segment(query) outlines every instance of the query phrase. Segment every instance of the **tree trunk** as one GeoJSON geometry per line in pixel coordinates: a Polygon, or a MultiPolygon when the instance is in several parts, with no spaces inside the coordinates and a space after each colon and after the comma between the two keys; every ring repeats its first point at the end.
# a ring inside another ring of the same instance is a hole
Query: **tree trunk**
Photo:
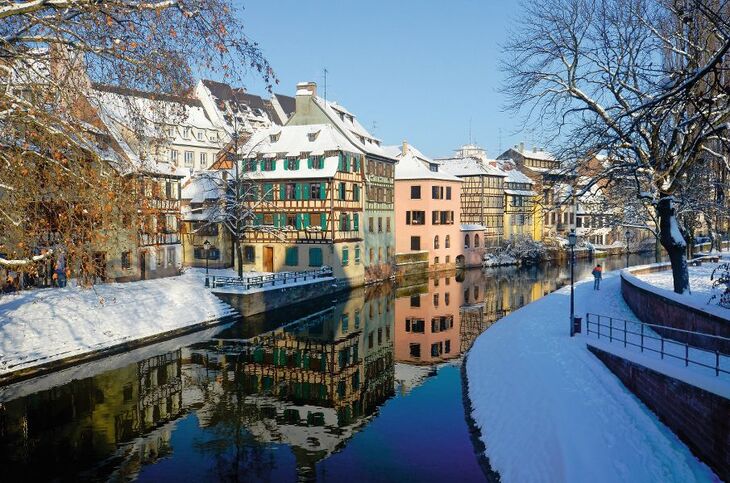
{"type": "Polygon", "coordinates": [[[243,256],[241,244],[239,239],[235,239],[234,244],[235,244],[235,248],[237,264],[237,270],[239,279],[242,279],[243,271],[243,256]]]}
{"type": "Polygon", "coordinates": [[[657,213],[659,217],[660,225],[660,240],[662,245],[668,253],[671,264],[675,292],[681,294],[689,291],[689,280],[686,253],[687,244],[681,234],[672,203],[673,201],[671,196],[665,195],[660,198],[657,207],[657,213]]]}

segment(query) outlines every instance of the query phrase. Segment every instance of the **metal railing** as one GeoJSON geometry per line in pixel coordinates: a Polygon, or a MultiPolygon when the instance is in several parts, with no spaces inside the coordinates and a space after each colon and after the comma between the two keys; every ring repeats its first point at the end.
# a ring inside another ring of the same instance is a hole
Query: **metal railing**
{"type": "Polygon", "coordinates": [[[622,343],[624,347],[630,346],[639,348],[641,352],[647,351],[660,354],[661,360],[666,357],[683,360],[686,367],[691,363],[703,367],[714,370],[716,376],[722,374],[730,374],[730,355],[716,350],[711,350],[684,342],[665,337],[653,330],[672,331],[684,337],[692,336],[699,337],[705,337],[718,343],[730,343],[730,339],[719,336],[669,327],[660,325],[629,321],[613,317],[591,313],[586,314],[586,335],[595,334],[598,339],[604,338],[612,342],[622,343]],[[705,357],[696,357],[700,354],[690,352],[690,349],[709,355],[705,357]],[[723,368],[720,363],[724,360],[728,366],[723,368]],[[677,348],[680,350],[671,350],[677,348]]]}
{"type": "Polygon", "coordinates": [[[240,279],[235,277],[211,276],[211,287],[240,286],[245,290],[252,288],[260,288],[268,286],[284,285],[291,282],[303,281],[334,276],[331,268],[325,268],[313,269],[297,272],[283,272],[245,277],[240,279]]]}

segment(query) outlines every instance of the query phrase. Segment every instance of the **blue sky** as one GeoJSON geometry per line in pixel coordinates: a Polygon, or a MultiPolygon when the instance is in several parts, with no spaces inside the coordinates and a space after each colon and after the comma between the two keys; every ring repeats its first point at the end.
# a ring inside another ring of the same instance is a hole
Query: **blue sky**
{"type": "MultiPolygon", "coordinates": [[[[327,98],[338,102],[353,112],[368,129],[387,144],[398,144],[405,139],[428,155],[436,157],[450,154],[452,150],[468,141],[470,120],[472,139],[486,148],[490,156],[496,157],[500,150],[524,140],[527,144],[540,143],[528,132],[520,132],[519,116],[503,111],[504,98],[498,91],[502,78],[499,66],[501,47],[512,23],[519,13],[518,0],[390,1],[308,0],[244,0],[237,3],[244,8],[240,14],[250,37],[259,43],[281,82],[274,91],[292,96],[298,81],[316,81],[323,96],[323,69],[327,67],[327,98]]],[[[245,86],[250,92],[262,94],[266,89],[260,80],[249,75],[245,86]]]]}

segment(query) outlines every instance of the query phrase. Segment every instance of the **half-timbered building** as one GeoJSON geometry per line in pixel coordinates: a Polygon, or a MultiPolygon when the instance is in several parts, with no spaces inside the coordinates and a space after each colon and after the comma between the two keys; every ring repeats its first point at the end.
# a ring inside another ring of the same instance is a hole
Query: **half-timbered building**
{"type": "MultiPolygon", "coordinates": [[[[463,180],[461,191],[461,224],[480,225],[486,229],[484,240],[480,241],[480,246],[489,247],[496,247],[501,244],[504,234],[504,181],[507,173],[498,168],[496,161],[487,159],[485,154],[478,156],[464,150],[457,150],[456,156],[451,158],[443,158],[438,160],[445,171],[458,177],[463,180]]],[[[480,248],[472,244],[471,248],[480,248]]]]}
{"type": "Polygon", "coordinates": [[[335,277],[348,281],[353,286],[362,285],[364,281],[363,209],[364,205],[363,166],[364,153],[350,142],[330,124],[274,127],[255,133],[243,148],[242,169],[252,184],[250,207],[254,215],[248,219],[243,243],[244,269],[269,272],[296,271],[324,266],[332,266],[335,277]]]}
{"type": "Polygon", "coordinates": [[[382,146],[381,141],[368,132],[359,122],[355,116],[342,106],[317,96],[317,87],[315,83],[298,83],[295,100],[295,109],[286,126],[330,125],[362,153],[358,174],[362,177],[363,187],[363,229],[362,234],[365,248],[362,254],[365,283],[370,283],[390,277],[393,269],[395,246],[394,213],[394,169],[396,161],[382,146]]]}

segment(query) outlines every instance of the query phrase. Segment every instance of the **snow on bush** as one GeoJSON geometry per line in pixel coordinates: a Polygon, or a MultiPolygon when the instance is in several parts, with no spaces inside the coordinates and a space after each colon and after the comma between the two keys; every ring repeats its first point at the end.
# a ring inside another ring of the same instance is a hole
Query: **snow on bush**
{"type": "Polygon", "coordinates": [[[528,265],[540,263],[547,258],[547,249],[544,243],[534,241],[528,236],[520,235],[507,240],[503,246],[498,249],[496,253],[486,255],[483,265],[487,267],[509,265],[528,265]]]}
{"type": "Polygon", "coordinates": [[[710,278],[713,290],[720,291],[712,296],[708,302],[708,303],[712,302],[714,299],[719,298],[719,305],[725,308],[730,308],[730,263],[723,263],[714,269],[710,278]]]}

